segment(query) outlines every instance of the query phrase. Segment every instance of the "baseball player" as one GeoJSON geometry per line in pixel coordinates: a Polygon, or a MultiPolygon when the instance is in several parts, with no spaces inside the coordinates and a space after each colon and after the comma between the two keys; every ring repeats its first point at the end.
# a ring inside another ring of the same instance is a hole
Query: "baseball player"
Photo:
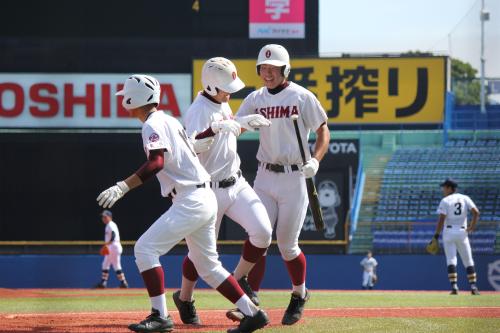
{"type": "Polygon", "coordinates": [[[199,162],[196,153],[208,148],[202,141],[200,146],[196,140],[193,145],[179,121],[163,112],[156,109],[160,99],[160,84],[154,77],[143,75],[133,75],[126,80],[124,88],[116,94],[123,96],[123,105],[131,114],[143,123],[142,130],[143,145],[148,160],[131,176],[102,192],[96,200],[105,208],[110,207],[130,190],[139,186],[145,181],[155,175],[160,182],[162,196],[172,198],[172,206],[152,224],[136,243],[134,250],[136,262],[150,297],[152,312],[147,318],[139,323],[129,325],[130,330],[138,332],[167,332],[173,330],[173,322],[167,311],[164,287],[164,273],[158,256],[165,254],[181,240],[185,238],[189,251],[188,255],[200,275],[205,281],[238,307],[246,315],[237,328],[228,330],[228,332],[252,332],[267,325],[269,320],[266,313],[255,305],[243,291],[233,276],[222,267],[216,249],[215,224],[217,212],[217,204],[215,196],[208,186],[211,178],[199,162]]]}
{"type": "Polygon", "coordinates": [[[434,237],[437,241],[442,230],[443,233],[443,241],[447,264],[449,280],[451,284],[451,295],[458,295],[457,276],[457,250],[467,271],[467,276],[470,286],[472,295],[480,295],[476,283],[476,274],[470,245],[468,237],[468,233],[472,233],[475,229],[479,215],[479,211],[473,201],[466,195],[461,194],[457,192],[458,183],[452,179],[448,178],[444,182],[440,184],[444,197],[441,201],[437,210],[439,217],[434,237]],[[472,213],[472,221],[468,227],[467,216],[470,210],[472,213]]]}
{"type": "MultiPolygon", "coordinates": [[[[257,306],[259,301],[247,282],[247,275],[256,262],[266,251],[271,242],[272,228],[265,208],[256,193],[241,174],[239,157],[237,153],[237,138],[241,130],[241,125],[233,119],[233,115],[228,102],[231,93],[235,93],[244,87],[244,83],[238,78],[236,68],[230,60],[221,57],[217,57],[208,60],[204,65],[202,71],[202,82],[204,90],[198,94],[185,115],[185,126],[189,137],[198,134],[197,138],[213,137],[214,141],[208,150],[199,154],[198,158],[211,177],[211,187],[215,194],[217,201],[218,209],[215,229],[218,234],[223,216],[226,215],[239,224],[246,230],[248,237],[243,246],[243,252],[239,262],[233,273],[234,278],[257,306]],[[228,131],[219,131],[219,127],[230,126],[228,131]]],[[[183,265],[182,289],[173,294],[173,298],[181,316],[182,321],[187,324],[200,324],[194,305],[192,296],[198,276],[196,269],[190,259],[186,256],[183,265]]],[[[269,126],[271,122],[260,115],[249,115],[239,121],[250,130],[264,126],[269,126]]]]}
{"type": "Polygon", "coordinates": [[[105,230],[105,243],[103,247],[107,248],[108,254],[105,255],[102,264],[102,275],[101,282],[96,285],[96,288],[106,288],[109,275],[110,266],[112,266],[120,283],[120,288],[128,288],[128,284],[123,273],[121,265],[121,256],[123,249],[120,240],[120,236],[117,224],[112,219],[112,212],[108,210],[104,210],[101,214],[101,220],[106,225],[105,230]]]}
{"type": "MultiPolygon", "coordinates": [[[[237,118],[259,114],[271,121],[271,125],[260,129],[260,141],[257,157],[259,166],[254,184],[254,188],[267,210],[272,226],[276,226],[276,233],[279,250],[288,270],[292,284],[291,300],[282,320],[283,325],[292,325],[301,319],[305,303],[310,297],[305,285],[306,271],[306,258],[297,244],[307,210],[308,200],[305,178],[311,178],[316,174],[320,162],[328,148],[330,134],[327,125],[327,115],[314,94],[301,86],[287,80],[290,69],[289,54],[283,46],[274,44],[263,46],[259,53],[256,68],[264,86],[247,96],[237,112],[237,118]],[[293,115],[299,115],[298,123],[304,147],[308,147],[309,132],[314,131],[317,136],[314,152],[306,151],[307,163],[303,164],[296,137],[293,122],[289,117],[293,115]]],[[[263,274],[264,263],[257,263],[253,270],[261,270],[249,275],[249,282],[254,291],[258,290],[263,274]]]]}
{"type": "Polygon", "coordinates": [[[368,251],[366,257],[361,260],[360,265],[363,267],[362,286],[363,289],[373,289],[374,283],[374,279],[376,279],[376,268],[378,264],[376,260],[372,255],[372,251],[368,251]]]}

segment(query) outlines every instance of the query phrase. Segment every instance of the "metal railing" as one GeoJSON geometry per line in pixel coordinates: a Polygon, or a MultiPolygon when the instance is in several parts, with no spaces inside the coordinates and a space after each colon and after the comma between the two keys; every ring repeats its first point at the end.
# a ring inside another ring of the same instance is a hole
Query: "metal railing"
{"type": "Polygon", "coordinates": [[[361,205],[362,195],[364,191],[365,175],[363,167],[363,161],[362,154],[360,154],[359,162],[356,179],[356,185],[353,197],[352,206],[350,209],[350,221],[349,240],[351,240],[353,235],[357,228],[359,213],[361,205]]]}

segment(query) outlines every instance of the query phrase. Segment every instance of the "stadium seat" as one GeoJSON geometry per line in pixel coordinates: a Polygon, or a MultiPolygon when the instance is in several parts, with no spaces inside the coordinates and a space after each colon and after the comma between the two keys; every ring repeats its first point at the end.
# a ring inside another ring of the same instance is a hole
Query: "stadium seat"
{"type": "Polygon", "coordinates": [[[397,251],[422,252],[433,234],[436,220],[436,209],[442,197],[441,191],[438,185],[444,179],[451,176],[459,182],[461,192],[470,196],[475,202],[481,212],[480,229],[471,235],[471,243],[474,251],[480,253],[494,253],[496,234],[496,225],[500,218],[500,140],[484,138],[475,141],[465,138],[458,138],[447,142],[444,147],[410,147],[396,150],[384,169],[378,202],[373,219],[375,228],[379,228],[385,225],[400,225],[400,230],[374,230],[373,247],[379,251],[397,251]]]}

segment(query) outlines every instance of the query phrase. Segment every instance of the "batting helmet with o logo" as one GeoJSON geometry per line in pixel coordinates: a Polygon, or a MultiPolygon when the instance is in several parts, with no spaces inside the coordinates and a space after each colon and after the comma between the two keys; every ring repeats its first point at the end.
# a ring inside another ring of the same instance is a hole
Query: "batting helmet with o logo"
{"type": "Polygon", "coordinates": [[[282,75],[286,77],[288,76],[291,68],[290,63],[289,55],[287,50],[283,46],[276,44],[268,44],[263,47],[260,51],[258,57],[256,67],[257,65],[257,74],[260,75],[260,65],[265,64],[281,67],[282,69],[282,75]]]}
{"type": "Polygon", "coordinates": [[[217,88],[228,93],[234,93],[242,89],[245,85],[237,75],[236,66],[229,60],[222,57],[217,57],[209,59],[203,66],[201,78],[204,91],[213,96],[217,95],[217,88]]]}

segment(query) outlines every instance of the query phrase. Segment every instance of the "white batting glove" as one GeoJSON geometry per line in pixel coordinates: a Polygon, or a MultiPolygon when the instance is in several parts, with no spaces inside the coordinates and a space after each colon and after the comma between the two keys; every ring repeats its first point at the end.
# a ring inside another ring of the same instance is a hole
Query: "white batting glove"
{"type": "Polygon", "coordinates": [[[190,140],[193,146],[195,153],[198,154],[205,152],[209,150],[214,141],[214,137],[209,137],[201,139],[196,139],[197,132],[196,131],[190,136],[190,140]]]}
{"type": "Polygon", "coordinates": [[[111,208],[114,204],[117,201],[125,195],[129,191],[129,187],[124,181],[120,181],[115,185],[102,192],[97,198],[98,204],[104,208],[111,208]]]}
{"type": "Polygon", "coordinates": [[[255,131],[255,129],[263,127],[268,127],[271,125],[271,121],[270,121],[261,115],[257,114],[251,114],[253,115],[241,116],[243,117],[238,117],[235,119],[240,125],[243,128],[250,131],[255,131]]]}
{"type": "Polygon", "coordinates": [[[312,158],[304,164],[301,169],[302,176],[303,174],[305,178],[310,178],[316,175],[317,172],[319,167],[319,162],[316,158],[312,158]]]}
{"type": "Polygon", "coordinates": [[[241,127],[240,125],[237,121],[230,119],[226,120],[218,121],[211,123],[211,128],[214,133],[232,133],[236,136],[239,136],[241,133],[241,127]]]}

